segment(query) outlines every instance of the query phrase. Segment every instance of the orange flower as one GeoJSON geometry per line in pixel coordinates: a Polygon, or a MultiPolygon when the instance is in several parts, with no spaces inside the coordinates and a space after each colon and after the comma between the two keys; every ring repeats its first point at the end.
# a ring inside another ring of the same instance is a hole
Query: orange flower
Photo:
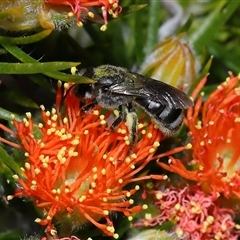
{"type": "Polygon", "coordinates": [[[162,176],[152,176],[135,177],[153,158],[154,153],[161,139],[161,134],[154,124],[141,121],[138,126],[138,142],[134,147],[131,155],[129,155],[129,139],[127,127],[123,122],[116,130],[110,132],[106,127],[110,113],[101,116],[101,108],[97,107],[90,113],[82,113],[79,108],[80,100],[70,91],[64,101],[65,114],[61,112],[62,95],[59,84],[56,100],[56,107],[50,113],[41,105],[43,122],[35,126],[30,113],[26,114],[27,118],[20,122],[12,120],[16,129],[16,133],[1,125],[0,127],[20,140],[20,144],[12,143],[1,138],[1,141],[24,150],[26,158],[21,176],[13,175],[19,185],[14,196],[9,196],[8,200],[14,197],[28,197],[34,200],[37,207],[43,210],[42,219],[37,218],[36,222],[47,227],[45,231],[56,234],[52,224],[53,218],[64,225],[69,224],[72,228],[90,222],[110,236],[118,237],[110,217],[112,212],[121,212],[131,220],[131,213],[142,210],[142,206],[135,206],[131,197],[139,188],[138,184],[127,190],[122,189],[129,183],[152,178],[163,179],[162,176]],[[105,223],[97,223],[101,218],[105,218],[105,223]]]}
{"type": "Polygon", "coordinates": [[[107,14],[111,14],[113,18],[117,18],[122,9],[118,4],[119,0],[63,0],[65,1],[59,0],[45,0],[45,2],[49,4],[60,5],[66,5],[71,7],[71,11],[69,15],[69,17],[73,15],[74,14],[76,14],[77,18],[77,22],[78,26],[82,26],[82,16],[88,15],[90,18],[94,18],[94,13],[89,10],[89,7],[100,7],[102,10],[102,15],[104,20],[104,24],[101,28],[102,31],[106,30],[107,24],[107,14]]]}
{"type": "MultiPolygon", "coordinates": [[[[197,101],[194,107],[188,110],[186,119],[186,123],[190,131],[189,134],[192,140],[193,161],[186,166],[180,161],[170,157],[170,166],[159,162],[159,165],[168,170],[177,173],[185,178],[199,182],[205,191],[209,191],[213,190],[218,193],[222,193],[226,198],[235,195],[240,199],[240,173],[239,169],[240,159],[240,150],[239,146],[240,132],[240,97],[239,78],[233,76],[230,72],[230,76],[210,95],[204,104],[202,95],[197,101]]],[[[194,99],[207,79],[204,78],[193,94],[194,99]]]]}

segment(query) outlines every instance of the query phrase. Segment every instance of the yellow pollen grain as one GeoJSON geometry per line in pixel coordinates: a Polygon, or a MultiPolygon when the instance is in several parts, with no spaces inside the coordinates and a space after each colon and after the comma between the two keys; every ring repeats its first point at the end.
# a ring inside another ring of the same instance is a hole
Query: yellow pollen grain
{"type": "Polygon", "coordinates": [[[112,157],[109,157],[109,161],[114,162],[116,160],[112,157]]]}
{"type": "Polygon", "coordinates": [[[170,159],[168,159],[168,163],[171,164],[172,162],[172,160],[170,159]]]}
{"type": "Polygon", "coordinates": [[[13,195],[8,195],[7,198],[8,201],[12,200],[14,197],[13,195]]]}
{"type": "Polygon", "coordinates": [[[54,188],[51,192],[54,194],[58,193],[57,192],[56,188],[55,190],[54,188]]]}
{"type": "Polygon", "coordinates": [[[40,143],[40,148],[42,148],[46,145],[43,143],[44,142],[40,143]]]}
{"type": "Polygon", "coordinates": [[[100,123],[101,125],[105,125],[106,124],[106,120],[101,120],[100,123]]]}
{"type": "Polygon", "coordinates": [[[213,143],[212,142],[209,138],[208,143],[209,144],[213,143]]]}
{"type": "Polygon", "coordinates": [[[120,184],[124,183],[123,182],[123,179],[119,179],[118,182],[120,184]]]}
{"type": "Polygon", "coordinates": [[[45,111],[45,109],[44,105],[40,105],[40,109],[43,111],[45,111]]]}
{"type": "Polygon", "coordinates": [[[123,140],[128,141],[129,140],[129,136],[125,136],[123,139],[123,140]]]}
{"type": "Polygon", "coordinates": [[[42,164],[43,168],[47,169],[48,167],[48,163],[44,163],[42,164]]]}
{"type": "Polygon", "coordinates": [[[102,169],[101,171],[102,175],[106,175],[106,169],[102,169]]]}
{"type": "Polygon", "coordinates": [[[43,124],[41,123],[39,123],[38,126],[40,129],[43,128],[43,124]]]}
{"type": "Polygon", "coordinates": [[[113,4],[113,0],[108,0],[109,4],[113,4]]]}
{"type": "Polygon", "coordinates": [[[103,197],[102,201],[103,199],[103,202],[107,202],[108,201],[106,197],[103,197]]]}
{"type": "Polygon", "coordinates": [[[205,145],[204,141],[201,141],[200,144],[200,146],[204,146],[205,145]]]}
{"type": "Polygon", "coordinates": [[[136,189],[138,191],[140,188],[139,184],[138,186],[137,184],[135,187],[135,191],[136,189]]]}
{"type": "Polygon", "coordinates": [[[128,165],[131,161],[130,157],[126,157],[125,160],[125,161],[128,165]]]}
{"type": "Polygon", "coordinates": [[[31,116],[31,112],[26,112],[26,115],[28,119],[31,119],[32,115],[31,116]]]}
{"type": "Polygon", "coordinates": [[[113,233],[115,230],[113,226],[107,226],[107,229],[108,231],[113,233]]]}
{"type": "Polygon", "coordinates": [[[144,218],[147,220],[150,220],[152,218],[152,214],[150,213],[146,213],[144,218]]]}
{"type": "Polygon", "coordinates": [[[24,123],[25,127],[29,127],[29,125],[30,125],[28,121],[27,121],[24,123]]]}
{"type": "Polygon", "coordinates": [[[83,25],[82,21],[78,21],[77,24],[78,27],[82,27],[83,25]]]}
{"type": "Polygon", "coordinates": [[[150,148],[149,151],[149,153],[153,153],[157,150],[154,148],[150,148]]]}
{"type": "Polygon", "coordinates": [[[95,173],[97,172],[97,167],[93,167],[95,168],[92,168],[92,172],[95,173]]]}
{"type": "Polygon", "coordinates": [[[160,145],[160,143],[158,142],[154,142],[153,145],[155,147],[159,147],[160,145]]]}
{"type": "Polygon", "coordinates": [[[113,5],[113,9],[119,8],[118,7],[118,3],[115,2],[113,5]]]}
{"type": "Polygon", "coordinates": [[[127,196],[125,197],[129,197],[127,198],[131,197],[131,193],[129,192],[128,191],[125,195],[127,196]]]}
{"type": "Polygon", "coordinates": [[[141,207],[145,210],[148,209],[148,205],[146,204],[145,204],[141,207]]]}
{"type": "Polygon", "coordinates": [[[129,199],[129,202],[132,206],[134,204],[134,200],[133,199],[129,199]]]}
{"type": "Polygon", "coordinates": [[[71,144],[75,146],[76,145],[78,145],[80,141],[77,139],[75,139],[71,141],[71,144]]]}
{"type": "Polygon", "coordinates": [[[209,223],[207,224],[212,224],[214,221],[214,217],[210,215],[206,217],[208,218],[205,220],[209,223]]]}
{"type": "Polygon", "coordinates": [[[84,195],[82,195],[79,199],[78,201],[80,202],[84,202],[82,201],[86,200],[86,196],[84,195]]]}
{"type": "Polygon", "coordinates": [[[214,125],[214,121],[209,121],[209,125],[214,125]]]}
{"type": "Polygon", "coordinates": [[[26,170],[30,170],[31,166],[27,161],[25,164],[25,168],[26,170]]]}
{"type": "Polygon", "coordinates": [[[65,134],[66,130],[65,128],[62,128],[61,131],[62,134],[65,134]]]}
{"type": "Polygon", "coordinates": [[[185,146],[185,149],[192,149],[192,145],[193,144],[189,143],[185,146]]]}
{"type": "Polygon", "coordinates": [[[62,82],[59,80],[58,79],[57,86],[59,89],[62,85],[62,82]]]}
{"type": "Polygon", "coordinates": [[[107,27],[107,25],[105,24],[101,26],[100,29],[102,31],[106,31],[107,27]]]}
{"type": "Polygon", "coordinates": [[[60,194],[61,193],[61,189],[59,187],[56,192],[58,193],[56,194],[60,194]]]}
{"type": "Polygon", "coordinates": [[[63,122],[65,124],[69,123],[68,122],[68,118],[64,117],[63,122]]]}
{"type": "MultiPolygon", "coordinates": [[[[58,117],[56,114],[54,114],[51,119],[54,121],[57,121],[58,117]]],[[[56,127],[56,123],[55,123],[53,124],[51,125],[55,127],[56,127]]]]}
{"type": "Polygon", "coordinates": [[[138,156],[134,153],[135,154],[131,154],[131,158],[136,159],[137,157],[138,156]]]}
{"type": "Polygon", "coordinates": [[[39,168],[35,168],[34,171],[37,176],[40,172],[41,172],[39,168]]]}
{"type": "Polygon", "coordinates": [[[95,182],[91,182],[91,186],[92,188],[96,188],[96,183],[95,182]]]}
{"type": "Polygon", "coordinates": [[[65,188],[64,191],[64,193],[69,193],[71,191],[67,188],[65,188]]]}
{"type": "Polygon", "coordinates": [[[49,117],[50,117],[51,114],[50,111],[46,111],[46,116],[49,117]]]}
{"type": "Polygon", "coordinates": [[[167,180],[168,178],[167,174],[166,176],[165,174],[163,177],[163,180],[167,180]]]}
{"type": "Polygon", "coordinates": [[[130,141],[128,140],[126,140],[125,143],[128,147],[130,145],[130,141]]]}
{"type": "Polygon", "coordinates": [[[100,115],[99,118],[100,120],[104,120],[105,118],[105,116],[104,115],[100,115]]]}
{"type": "Polygon", "coordinates": [[[34,180],[33,180],[30,182],[34,185],[37,185],[37,182],[34,180]]]}
{"type": "Polygon", "coordinates": [[[133,163],[130,167],[132,170],[135,169],[135,165],[133,163]]]}
{"type": "Polygon", "coordinates": [[[63,157],[59,160],[61,164],[64,164],[65,163],[67,159],[64,157],[63,157]]]}
{"type": "Polygon", "coordinates": [[[138,129],[140,129],[144,127],[145,126],[141,123],[138,124],[138,129]]]}
{"type": "Polygon", "coordinates": [[[141,131],[142,135],[145,135],[146,134],[146,130],[145,129],[141,131]]]}
{"type": "Polygon", "coordinates": [[[148,133],[147,136],[149,139],[153,137],[152,133],[148,133]]]}
{"type": "Polygon", "coordinates": [[[11,114],[11,119],[14,120],[15,119],[15,115],[13,114],[11,114]]]}
{"type": "Polygon", "coordinates": [[[107,159],[107,154],[104,154],[103,157],[103,159],[107,159]]]}
{"type": "Polygon", "coordinates": [[[94,18],[94,16],[95,16],[93,12],[89,11],[88,14],[88,15],[90,18],[94,18]]]}
{"type": "Polygon", "coordinates": [[[236,94],[237,95],[239,96],[240,94],[240,88],[238,87],[237,87],[234,89],[236,94]]]}
{"type": "Polygon", "coordinates": [[[29,157],[29,153],[27,152],[25,152],[24,155],[25,157],[29,157]]]}
{"type": "Polygon", "coordinates": [[[161,200],[163,196],[163,194],[162,193],[158,193],[155,195],[157,200],[161,200]]]}
{"type": "Polygon", "coordinates": [[[34,221],[34,222],[39,223],[41,222],[41,219],[40,218],[36,218],[34,221]]]}
{"type": "Polygon", "coordinates": [[[123,130],[122,128],[120,133],[122,134],[126,134],[128,132],[124,129],[123,130]]]}
{"type": "Polygon", "coordinates": [[[129,216],[128,219],[130,222],[134,219],[133,218],[132,216],[129,216]]]}
{"type": "Polygon", "coordinates": [[[15,174],[12,176],[14,180],[18,180],[19,178],[19,176],[15,174]]]}
{"type": "Polygon", "coordinates": [[[181,206],[178,202],[177,204],[175,204],[174,208],[176,209],[174,210],[178,210],[176,211],[180,210],[181,206]]]}
{"type": "Polygon", "coordinates": [[[64,83],[64,88],[67,89],[69,88],[69,84],[68,83],[64,83]]]}
{"type": "Polygon", "coordinates": [[[52,134],[52,132],[50,128],[49,130],[48,128],[47,133],[48,136],[52,134]]]}
{"type": "Polygon", "coordinates": [[[178,237],[182,237],[183,236],[183,232],[182,229],[178,228],[175,230],[175,231],[178,237]]]}
{"type": "Polygon", "coordinates": [[[20,168],[22,172],[25,172],[25,169],[22,167],[20,168]]]}
{"type": "Polygon", "coordinates": [[[94,174],[93,177],[94,181],[95,180],[98,178],[98,174],[94,174]]]}
{"type": "Polygon", "coordinates": [[[115,233],[113,236],[114,239],[118,239],[119,237],[119,235],[115,233]]]}
{"type": "Polygon", "coordinates": [[[112,191],[112,190],[108,188],[106,191],[109,195],[112,191]]]}
{"type": "Polygon", "coordinates": [[[226,141],[227,143],[231,143],[231,139],[228,138],[226,141]]]}
{"type": "Polygon", "coordinates": [[[57,112],[55,108],[52,108],[52,111],[51,111],[53,115],[57,113],[55,112],[57,112]]]}
{"type": "Polygon", "coordinates": [[[103,213],[104,215],[108,216],[109,215],[109,211],[108,210],[104,210],[103,213]]]}
{"type": "Polygon", "coordinates": [[[88,193],[89,191],[89,194],[93,194],[94,192],[94,190],[93,189],[89,189],[88,193]]]}
{"type": "Polygon", "coordinates": [[[237,123],[239,123],[240,121],[240,117],[236,117],[238,118],[235,118],[234,122],[237,123]]]}

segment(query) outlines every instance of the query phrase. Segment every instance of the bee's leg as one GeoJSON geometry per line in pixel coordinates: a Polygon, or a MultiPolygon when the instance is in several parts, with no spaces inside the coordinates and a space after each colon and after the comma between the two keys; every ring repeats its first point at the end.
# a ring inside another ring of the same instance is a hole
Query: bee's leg
{"type": "Polygon", "coordinates": [[[123,120],[124,118],[122,108],[122,106],[120,106],[118,110],[118,115],[113,122],[110,127],[110,129],[111,131],[115,129],[123,120]]]}
{"type": "Polygon", "coordinates": [[[81,111],[86,112],[87,112],[93,109],[97,104],[97,102],[95,98],[92,102],[82,107],[81,106],[81,111]]]}
{"type": "Polygon", "coordinates": [[[129,134],[130,150],[130,152],[136,143],[137,141],[137,134],[138,118],[135,109],[130,102],[129,104],[127,104],[125,111],[125,118],[126,124],[128,128],[129,134]]]}

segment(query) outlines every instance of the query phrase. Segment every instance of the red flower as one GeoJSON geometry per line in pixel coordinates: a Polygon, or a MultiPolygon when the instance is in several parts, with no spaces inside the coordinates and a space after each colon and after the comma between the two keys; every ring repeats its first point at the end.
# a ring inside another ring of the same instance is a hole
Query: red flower
{"type": "MultiPolygon", "coordinates": [[[[223,83],[210,95],[204,104],[202,95],[197,101],[194,107],[188,110],[186,119],[186,123],[190,131],[188,136],[191,136],[192,142],[193,160],[186,166],[180,161],[170,157],[170,166],[159,162],[159,165],[168,170],[176,173],[185,178],[196,181],[207,191],[213,190],[216,192],[224,194],[225,197],[229,197],[235,195],[240,198],[240,172],[239,168],[240,160],[240,150],[239,146],[240,132],[240,97],[239,78],[235,77],[230,74],[229,78],[223,83]]],[[[195,98],[199,91],[200,91],[206,80],[205,77],[193,94],[193,98],[195,98]]]]}
{"type": "MultiPolygon", "coordinates": [[[[96,226],[108,235],[118,237],[110,217],[112,212],[122,212],[131,220],[130,214],[141,210],[143,206],[135,206],[131,197],[139,188],[138,184],[124,191],[123,187],[130,183],[145,179],[153,178],[153,176],[134,177],[153,159],[153,155],[161,139],[161,134],[153,123],[140,121],[138,128],[138,141],[131,155],[128,155],[129,149],[129,139],[127,127],[123,122],[116,130],[110,132],[106,126],[110,112],[104,115],[100,114],[102,109],[98,107],[90,113],[83,114],[79,108],[79,99],[70,91],[64,101],[65,113],[61,109],[62,95],[59,87],[56,100],[56,107],[50,112],[41,107],[43,122],[35,125],[30,113],[26,114],[27,118],[20,122],[12,120],[16,129],[16,133],[1,125],[1,128],[6,130],[20,140],[20,144],[12,143],[1,138],[1,141],[24,150],[26,158],[21,176],[13,175],[19,185],[14,196],[9,196],[8,200],[14,197],[28,197],[34,200],[37,207],[43,210],[43,218],[37,218],[36,222],[47,227],[46,232],[56,233],[52,224],[53,218],[63,224],[71,224],[72,228],[90,222],[96,226]],[[97,223],[102,218],[106,219],[106,223],[97,223]]],[[[161,176],[155,176],[158,180],[164,178],[161,176]]]]}
{"type": "Polygon", "coordinates": [[[90,18],[94,18],[94,13],[89,10],[89,8],[93,7],[97,7],[101,8],[104,21],[104,25],[101,28],[102,31],[106,30],[107,23],[107,14],[109,14],[113,16],[111,17],[117,18],[122,9],[118,4],[120,0],[63,0],[65,1],[59,0],[45,0],[45,2],[49,4],[60,5],[65,5],[70,6],[71,10],[70,14],[69,12],[69,17],[73,15],[71,14],[76,14],[77,18],[77,24],[82,27],[82,20],[85,15],[89,16],[90,18]]]}
{"type": "Polygon", "coordinates": [[[219,207],[216,200],[216,196],[212,195],[208,195],[204,193],[197,187],[187,188],[187,187],[183,189],[170,188],[163,191],[154,191],[150,192],[155,196],[155,205],[160,212],[158,216],[154,216],[150,213],[145,213],[145,218],[134,224],[134,226],[149,226],[151,227],[161,225],[165,222],[172,221],[175,225],[172,231],[178,235],[179,239],[198,240],[224,239],[233,240],[237,240],[240,235],[240,231],[236,229],[240,227],[233,222],[234,210],[219,207]]]}

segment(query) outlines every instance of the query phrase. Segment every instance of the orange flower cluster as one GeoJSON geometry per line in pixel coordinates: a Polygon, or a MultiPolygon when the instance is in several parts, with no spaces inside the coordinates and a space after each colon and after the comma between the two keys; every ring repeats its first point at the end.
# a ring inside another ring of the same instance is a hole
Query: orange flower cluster
{"type": "MultiPolygon", "coordinates": [[[[226,197],[236,196],[240,199],[240,173],[239,169],[240,159],[240,150],[239,146],[240,132],[240,96],[239,77],[234,77],[230,72],[230,76],[210,95],[205,103],[203,103],[203,96],[198,98],[194,107],[188,110],[186,119],[186,123],[190,131],[189,134],[192,140],[193,161],[188,162],[186,166],[180,161],[170,156],[170,166],[159,162],[160,166],[168,170],[176,173],[185,178],[198,182],[206,192],[222,193],[226,197]]],[[[193,94],[194,99],[197,95],[206,81],[206,78],[204,78],[193,94]]]]}
{"type": "Polygon", "coordinates": [[[53,218],[63,225],[70,224],[72,228],[90,222],[103,231],[107,235],[117,238],[111,217],[111,212],[121,212],[131,220],[131,213],[141,211],[144,206],[135,206],[132,195],[139,189],[138,185],[131,185],[130,189],[123,189],[126,185],[140,180],[154,178],[161,180],[166,177],[160,176],[149,176],[135,177],[139,172],[151,161],[162,137],[161,133],[153,123],[140,121],[138,127],[138,141],[129,156],[129,139],[128,130],[124,122],[115,131],[109,131],[106,125],[109,120],[110,112],[101,115],[102,108],[96,107],[91,113],[82,113],[79,108],[80,100],[70,90],[64,101],[64,108],[62,104],[62,92],[59,84],[56,100],[56,106],[50,113],[41,105],[43,122],[35,125],[30,113],[26,114],[27,118],[20,122],[12,119],[17,132],[12,131],[1,125],[2,129],[6,130],[21,142],[20,144],[12,143],[6,140],[1,139],[1,141],[24,150],[26,158],[21,176],[13,175],[19,185],[14,196],[8,196],[9,200],[15,197],[29,197],[34,201],[37,207],[43,210],[43,216],[34,220],[40,224],[46,226],[46,231],[54,235],[53,218]],[[105,222],[98,223],[99,219],[105,219],[105,222]]]}

